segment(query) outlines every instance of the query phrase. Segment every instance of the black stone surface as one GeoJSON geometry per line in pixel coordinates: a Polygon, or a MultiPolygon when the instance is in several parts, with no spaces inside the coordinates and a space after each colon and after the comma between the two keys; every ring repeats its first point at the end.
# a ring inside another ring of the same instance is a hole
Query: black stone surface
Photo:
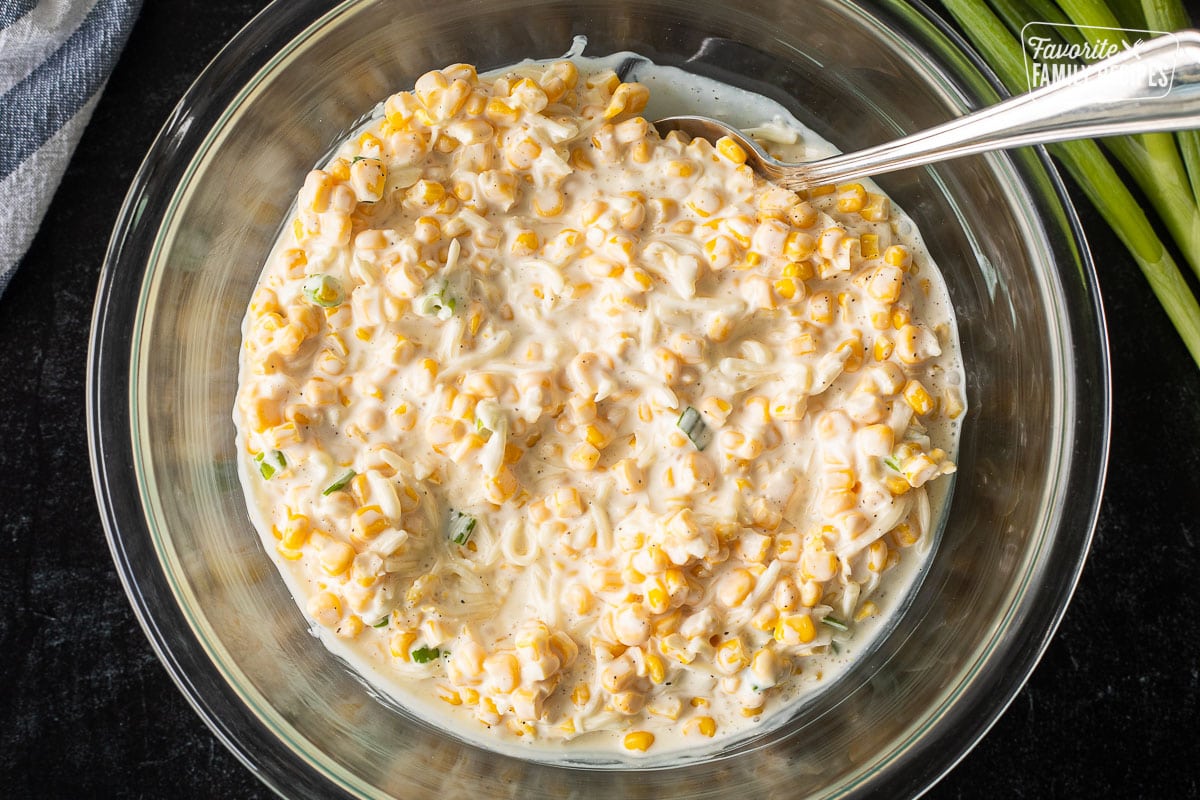
{"type": "MultiPolygon", "coordinates": [[[[140,631],[114,572],[96,510],[87,459],[83,389],[88,328],[100,262],[120,201],[152,137],[188,84],[220,47],[265,3],[258,0],[145,0],[145,8],[26,260],[0,302],[0,798],[266,798],[270,794],[211,734],[173,685],[140,631]]],[[[1030,681],[983,742],[928,795],[933,798],[1094,797],[1169,798],[1200,796],[1200,738],[1196,733],[1200,683],[1200,375],[1131,260],[1082,199],[1078,198],[1096,260],[1111,329],[1115,415],[1108,486],[1091,558],[1061,629],[1030,681]]]]}

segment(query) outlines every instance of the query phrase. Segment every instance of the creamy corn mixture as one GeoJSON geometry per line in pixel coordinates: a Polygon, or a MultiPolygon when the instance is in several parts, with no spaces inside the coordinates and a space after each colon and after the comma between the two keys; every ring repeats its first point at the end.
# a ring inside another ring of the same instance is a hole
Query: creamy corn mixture
{"type": "Polygon", "coordinates": [[[471,718],[506,741],[545,742],[581,737],[635,753],[742,732],[822,674],[824,658],[874,616],[881,580],[932,533],[927,483],[953,470],[944,433],[964,410],[954,332],[946,317],[923,317],[941,283],[902,235],[888,198],[858,183],[793,193],[754,176],[738,144],[659,137],[643,116],[646,86],[564,62],[522,66],[490,80],[461,63],[423,76],[309,176],[246,314],[236,418],[257,518],[310,619],[413,698],[437,698],[453,719],[471,718]]]}

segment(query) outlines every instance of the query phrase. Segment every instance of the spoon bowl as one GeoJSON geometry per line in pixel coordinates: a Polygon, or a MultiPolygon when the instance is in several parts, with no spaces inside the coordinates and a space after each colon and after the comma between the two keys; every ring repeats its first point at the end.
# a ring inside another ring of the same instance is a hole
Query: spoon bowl
{"type": "Polygon", "coordinates": [[[813,184],[805,178],[805,164],[781,162],[769,154],[751,137],[724,122],[710,117],[694,115],[682,115],[663,118],[652,123],[660,135],[666,137],[671,131],[679,132],[690,138],[702,138],[716,145],[723,138],[727,138],[741,147],[745,151],[747,164],[759,175],[772,182],[789,189],[798,190],[813,184]]]}

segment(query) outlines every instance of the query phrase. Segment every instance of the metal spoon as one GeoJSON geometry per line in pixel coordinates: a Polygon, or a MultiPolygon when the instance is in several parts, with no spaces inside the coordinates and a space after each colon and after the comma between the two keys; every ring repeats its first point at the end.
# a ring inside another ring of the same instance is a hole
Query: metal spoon
{"type": "Polygon", "coordinates": [[[1070,77],[924,131],[869,149],[806,163],[784,163],[768,155],[754,140],[724,122],[701,116],[673,116],[653,123],[661,136],[673,130],[714,142],[727,135],[747,152],[747,164],[765,178],[792,190],[849,180],[988,151],[1076,139],[1200,127],[1200,31],[1188,30],[1150,40],[1096,63],[1070,77]]]}

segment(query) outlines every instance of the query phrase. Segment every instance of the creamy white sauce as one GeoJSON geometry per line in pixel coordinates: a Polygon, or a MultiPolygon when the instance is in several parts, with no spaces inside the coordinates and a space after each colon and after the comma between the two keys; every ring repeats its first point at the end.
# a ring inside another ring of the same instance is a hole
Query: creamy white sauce
{"type": "MultiPolygon", "coordinates": [[[[551,242],[567,223],[530,212],[528,190],[506,213],[501,191],[452,240],[427,243],[437,268],[414,271],[426,251],[396,231],[419,237],[422,213],[386,199],[411,193],[421,170],[385,139],[381,151],[360,138],[376,119],[336,150],[350,176],[301,190],[297,223],[281,235],[247,315],[237,420],[249,510],[290,589],[325,645],[377,689],[430,724],[483,746],[543,760],[652,763],[704,756],[787,717],[786,710],[827,686],[888,627],[917,579],[944,505],[946,479],[924,483],[953,467],[964,375],[949,296],[911,221],[893,207],[881,222],[834,210],[839,193],[812,198],[815,237],[838,221],[849,235],[876,234],[880,256],[846,255],[847,268],[800,282],[844,291],[894,243],[911,253],[898,306],[911,311],[917,355],[900,371],[941,403],[933,413],[916,415],[895,386],[874,412],[854,389],[878,366],[871,345],[876,338],[900,339],[900,326],[877,331],[834,302],[831,322],[810,326],[808,306],[729,278],[695,232],[673,232],[671,218],[643,206],[644,222],[621,228],[622,192],[636,190],[705,209],[705,190],[734,194],[732,168],[712,167],[725,183],[636,177],[636,169],[576,173],[555,182],[563,158],[530,165],[531,187],[557,186],[578,243],[551,242]],[[828,541],[847,571],[827,583],[841,594],[836,604],[794,602],[779,618],[808,617],[812,636],[800,643],[793,628],[752,623],[809,556],[806,531],[823,522],[843,525],[828,541]],[[927,464],[901,495],[878,496],[881,485],[921,466],[896,455],[865,457],[857,434],[867,423],[829,424],[829,437],[813,431],[834,407],[905,430],[927,464]],[[688,666],[671,659],[666,636],[646,633],[664,613],[647,612],[651,580],[668,568],[688,573],[677,629],[701,631],[686,641],[688,666]],[[781,357],[810,328],[831,346],[858,328],[865,350],[852,374],[836,351],[781,357]],[[775,675],[752,664],[720,670],[721,642],[742,641],[747,660],[767,649],[793,666],[775,675]],[[826,515],[822,510],[837,464],[849,464],[853,507],[826,515]],[[701,452],[682,435],[676,420],[688,406],[697,408],[713,439],[701,452]],[[333,275],[343,302],[330,312],[313,311],[300,286],[321,299],[314,275],[333,275]],[[466,548],[446,542],[446,514],[451,507],[477,520],[466,548]],[[531,700],[507,691],[494,675],[510,655],[531,700]],[[338,233],[337,203],[352,200],[371,222],[338,233]],[[733,570],[755,569],[746,600],[729,605],[733,570]],[[591,416],[598,415],[596,450],[570,462],[591,416]],[[472,678],[458,661],[476,649],[493,669],[472,678]],[[634,679],[610,693],[601,675],[622,665],[634,679]],[[598,220],[574,194],[593,192],[610,205],[598,220]],[[729,344],[709,327],[721,314],[739,322],[729,344]],[[648,292],[627,274],[658,259],[648,292]],[[610,235],[631,235],[637,257],[626,263],[610,235]],[[649,750],[631,750],[625,736],[634,731],[654,734],[649,750]],[[683,500],[694,504],[695,532],[680,536],[683,500]],[[404,336],[389,361],[380,361],[379,338],[404,336]],[[289,511],[311,530],[289,547],[289,511]],[[805,550],[799,561],[780,558],[787,536],[805,550]],[[756,421],[751,397],[764,397],[772,420],[756,421]],[[623,267],[619,279],[602,274],[596,255],[623,267]],[[528,445],[510,469],[503,443],[528,445]],[[393,232],[364,249],[363,229],[393,232]],[[630,338],[628,361],[611,343],[620,334],[630,338]],[[912,541],[896,545],[899,523],[909,523],[912,541]],[[889,541],[876,565],[867,544],[889,541]],[[415,664],[414,651],[436,649],[438,657],[415,664]],[[661,662],[666,680],[654,681],[650,657],[661,662]],[[652,360],[664,346],[676,356],[669,364],[652,360]],[[437,359],[437,375],[423,373],[422,358],[437,359]],[[515,238],[524,230],[539,235],[527,248],[515,238]],[[723,413],[710,399],[731,398],[735,407],[723,413]],[[367,253],[400,253],[389,266],[367,253]],[[761,508],[744,508],[743,497],[765,497],[761,508]],[[854,528],[844,515],[871,508],[854,528]],[[352,467],[356,479],[326,493],[352,467]],[[592,691],[581,703],[571,695],[581,684],[592,691]],[[591,611],[569,611],[586,593],[591,611]],[[260,472],[283,453],[269,481],[260,472]],[[868,599],[878,610],[854,621],[868,599]],[[341,554],[352,564],[331,576],[341,554]],[[368,171],[378,157],[387,175],[368,171]],[[737,529],[726,545],[718,529],[737,529]],[[820,622],[839,617],[850,630],[820,622]],[[337,614],[320,603],[333,596],[337,614]]],[[[807,161],[837,152],[770,100],[640,58],[629,75],[651,89],[645,119],[690,112],[720,117],[767,136],[780,157],[807,161]]],[[[569,55],[584,77],[625,65],[633,53],[586,59],[579,40],[569,55]]],[[[749,251],[781,249],[751,225],[749,251]]],[[[574,131],[542,125],[543,149],[574,131]]],[[[708,152],[679,149],[672,159],[705,165],[708,152]]],[[[524,63],[512,71],[542,76],[545,64],[524,63]]],[[[476,175],[473,192],[496,190],[476,175]]]]}

